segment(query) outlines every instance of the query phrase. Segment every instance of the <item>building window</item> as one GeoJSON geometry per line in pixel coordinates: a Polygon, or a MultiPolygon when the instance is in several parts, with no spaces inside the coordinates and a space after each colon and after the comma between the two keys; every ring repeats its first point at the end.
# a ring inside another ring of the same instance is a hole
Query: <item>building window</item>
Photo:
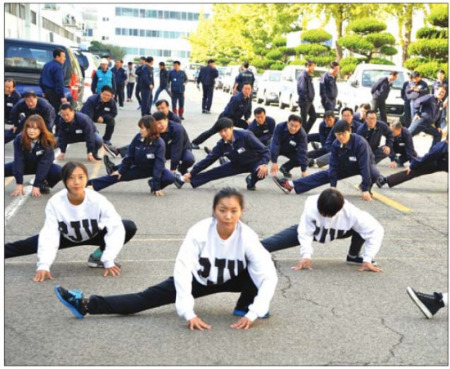
{"type": "Polygon", "coordinates": [[[122,14],[122,8],[116,7],[115,10],[115,15],[117,16],[121,16],[122,14]]]}
{"type": "Polygon", "coordinates": [[[31,12],[31,23],[36,25],[37,23],[37,17],[36,12],[32,11],[31,12]]]}

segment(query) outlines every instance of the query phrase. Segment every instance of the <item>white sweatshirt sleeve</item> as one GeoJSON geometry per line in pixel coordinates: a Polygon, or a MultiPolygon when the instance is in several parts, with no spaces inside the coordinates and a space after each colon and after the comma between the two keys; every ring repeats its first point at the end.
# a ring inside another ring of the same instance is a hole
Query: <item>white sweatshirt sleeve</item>
{"type": "Polygon", "coordinates": [[[50,268],[56,257],[57,252],[59,248],[60,238],[59,224],[56,216],[56,212],[52,201],[50,199],[47,203],[45,211],[45,223],[39,234],[37,256],[38,260],[37,265],[37,271],[41,270],[50,271],[50,268]]]}
{"type": "Polygon", "coordinates": [[[191,228],[188,232],[178,253],[175,264],[174,271],[174,279],[176,290],[176,300],[175,304],[178,315],[188,321],[197,316],[194,311],[194,298],[192,295],[192,282],[193,276],[192,272],[195,266],[195,262],[197,261],[199,253],[194,237],[195,231],[191,228]]]}
{"type": "MultiPolygon", "coordinates": [[[[312,245],[314,233],[316,228],[313,222],[312,212],[315,211],[312,207],[313,206],[317,207],[317,204],[311,197],[306,200],[304,210],[301,216],[300,222],[297,230],[299,243],[300,243],[300,254],[301,258],[311,259],[313,254],[313,249],[312,245]]],[[[316,198],[316,196],[313,197],[316,198]]]]}
{"type": "Polygon", "coordinates": [[[99,222],[105,226],[107,231],[105,235],[105,249],[101,257],[101,262],[103,262],[105,268],[110,268],[114,266],[114,261],[122,248],[125,240],[125,229],[121,217],[116,211],[113,205],[106,198],[102,196],[100,202],[100,217],[99,222]]]}
{"type": "Polygon", "coordinates": [[[275,267],[270,254],[261,244],[256,234],[251,234],[246,241],[246,257],[248,262],[247,267],[251,278],[258,289],[258,292],[253,302],[249,307],[249,311],[245,316],[252,321],[253,321],[259,317],[263,317],[269,310],[270,302],[274,294],[278,279],[275,267]]]}

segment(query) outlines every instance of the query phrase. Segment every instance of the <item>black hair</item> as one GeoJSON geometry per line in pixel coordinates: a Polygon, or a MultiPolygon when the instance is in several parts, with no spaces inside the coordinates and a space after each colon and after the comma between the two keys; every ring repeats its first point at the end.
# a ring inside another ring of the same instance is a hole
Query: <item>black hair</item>
{"type": "Polygon", "coordinates": [[[114,94],[114,92],[112,88],[113,87],[108,86],[110,85],[105,85],[101,88],[101,92],[107,91],[111,93],[112,94],[114,94]]]}
{"type": "Polygon", "coordinates": [[[364,103],[360,105],[360,108],[362,108],[366,110],[370,110],[371,109],[371,105],[368,103],[364,103]]]}
{"type": "Polygon", "coordinates": [[[150,56],[146,58],[146,62],[149,63],[153,61],[153,57],[150,56]]]}
{"type": "Polygon", "coordinates": [[[208,64],[215,63],[215,60],[213,59],[209,59],[208,62],[208,64]]]}
{"type": "Polygon", "coordinates": [[[166,104],[169,108],[170,106],[168,101],[164,99],[159,99],[161,100],[157,100],[155,104],[156,108],[157,107],[162,104],[165,103],[166,103],[166,104]]]}
{"type": "Polygon", "coordinates": [[[73,111],[75,110],[71,103],[69,102],[68,102],[61,104],[60,109],[60,110],[64,110],[71,109],[69,110],[73,111]]]}
{"type": "Polygon", "coordinates": [[[128,62],[128,65],[133,65],[133,62],[129,61],[131,62],[128,62]]]}
{"type": "Polygon", "coordinates": [[[295,114],[290,114],[288,118],[288,122],[291,121],[295,121],[300,123],[301,124],[302,124],[302,120],[300,116],[295,114]]]}
{"type": "Polygon", "coordinates": [[[342,209],[344,205],[344,198],[341,192],[336,189],[330,188],[323,191],[318,198],[317,207],[320,214],[325,217],[332,217],[338,213],[342,209]]]}
{"type": "Polygon", "coordinates": [[[230,187],[226,187],[219,190],[216,194],[213,201],[213,211],[215,210],[220,200],[221,200],[225,198],[235,197],[237,199],[242,211],[244,208],[244,196],[237,189],[230,187]]]}
{"type": "Polygon", "coordinates": [[[262,107],[257,107],[254,111],[254,115],[259,115],[259,114],[263,113],[265,114],[266,112],[264,108],[262,107]]]}
{"type": "Polygon", "coordinates": [[[330,63],[330,68],[334,68],[340,65],[339,64],[337,61],[334,61],[330,63]]]}
{"type": "Polygon", "coordinates": [[[218,132],[224,129],[233,127],[233,121],[229,118],[225,118],[219,118],[214,125],[216,132],[218,132]]]}
{"type": "Polygon", "coordinates": [[[5,78],[5,82],[12,82],[14,88],[16,85],[16,84],[15,80],[11,78],[7,78],[6,80],[5,78]]]}
{"type": "Polygon", "coordinates": [[[373,114],[377,115],[377,111],[372,109],[368,110],[366,113],[366,118],[369,114],[373,114]]]}
{"type": "Polygon", "coordinates": [[[435,86],[435,90],[442,89],[440,88],[447,90],[446,86],[443,84],[439,83],[435,86]]]}
{"type": "Polygon", "coordinates": [[[152,115],[155,120],[158,121],[165,119],[167,119],[167,115],[165,113],[157,111],[158,112],[153,113],[152,115]]]}
{"type": "Polygon", "coordinates": [[[314,60],[308,59],[307,58],[305,65],[306,66],[308,67],[309,66],[316,64],[314,60]]]}
{"type": "Polygon", "coordinates": [[[331,117],[335,118],[334,111],[330,110],[329,110],[325,112],[324,115],[324,119],[330,117],[331,117]]]}
{"type": "Polygon", "coordinates": [[[88,171],[86,167],[83,163],[79,162],[68,161],[62,168],[61,174],[62,180],[66,188],[67,188],[67,184],[66,184],[73,172],[76,168],[81,168],[85,174],[88,180],[89,179],[88,172],[88,171]]]}
{"type": "Polygon", "coordinates": [[[160,62],[159,65],[160,66],[165,66],[165,63],[164,62],[160,62]]]}
{"type": "Polygon", "coordinates": [[[146,60],[146,57],[145,56],[141,56],[140,59],[141,60],[146,60]]]}
{"type": "Polygon", "coordinates": [[[180,61],[177,61],[177,60],[172,63],[174,64],[181,65],[180,61]]]}
{"type": "Polygon", "coordinates": [[[243,63],[243,67],[247,69],[249,68],[249,63],[250,62],[246,61],[243,63]]]}
{"type": "Polygon", "coordinates": [[[334,125],[334,133],[340,133],[348,131],[351,131],[351,127],[347,122],[343,120],[338,120],[334,125]]]}
{"type": "Polygon", "coordinates": [[[396,119],[396,120],[390,123],[390,127],[393,129],[397,130],[402,128],[403,127],[401,122],[400,119],[396,119]]]}
{"type": "Polygon", "coordinates": [[[350,111],[353,116],[354,112],[352,108],[348,107],[344,107],[341,111],[341,115],[346,111],[350,111]]]}
{"type": "Polygon", "coordinates": [[[398,72],[396,71],[392,71],[391,70],[390,75],[396,75],[394,76],[398,75],[398,72]]]}
{"type": "Polygon", "coordinates": [[[249,85],[252,89],[252,84],[249,82],[244,82],[242,86],[243,88],[245,85],[249,85]]]}
{"type": "Polygon", "coordinates": [[[53,50],[53,58],[55,58],[61,55],[61,53],[65,53],[65,51],[64,50],[60,48],[57,48],[53,50]]]}
{"type": "Polygon", "coordinates": [[[438,73],[443,73],[445,75],[446,74],[445,70],[441,69],[440,70],[439,68],[438,73]]]}
{"type": "Polygon", "coordinates": [[[421,77],[421,73],[418,71],[414,71],[412,74],[412,78],[421,77]]]}
{"type": "Polygon", "coordinates": [[[36,97],[37,97],[37,95],[35,91],[33,90],[28,90],[22,94],[22,98],[26,98],[31,96],[36,97]]]}

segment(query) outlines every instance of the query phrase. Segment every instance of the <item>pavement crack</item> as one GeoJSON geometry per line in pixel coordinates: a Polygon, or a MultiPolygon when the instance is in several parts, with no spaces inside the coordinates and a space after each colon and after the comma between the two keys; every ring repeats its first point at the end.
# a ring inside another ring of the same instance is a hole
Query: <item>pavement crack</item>
{"type": "Polygon", "coordinates": [[[394,333],[400,336],[398,342],[393,345],[392,346],[389,350],[390,355],[386,361],[379,363],[382,364],[388,364],[391,359],[396,357],[395,352],[396,349],[402,344],[405,337],[405,335],[388,326],[384,318],[381,318],[381,322],[384,327],[394,333]]]}
{"type": "Polygon", "coordinates": [[[292,282],[290,276],[289,276],[283,272],[283,268],[280,266],[275,257],[274,256],[273,260],[275,267],[278,272],[278,274],[286,280],[286,286],[282,287],[281,289],[281,293],[283,297],[284,298],[288,298],[287,295],[288,290],[292,287],[292,282]]]}

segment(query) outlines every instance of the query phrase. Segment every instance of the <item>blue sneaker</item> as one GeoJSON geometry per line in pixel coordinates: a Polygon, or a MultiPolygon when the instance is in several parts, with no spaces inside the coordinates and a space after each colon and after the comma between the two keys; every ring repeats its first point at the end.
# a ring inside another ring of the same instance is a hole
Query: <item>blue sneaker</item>
{"type": "MultiPolygon", "coordinates": [[[[246,315],[248,311],[248,308],[247,311],[242,310],[234,309],[233,314],[234,316],[238,316],[242,317],[246,315]]],[[[269,311],[268,313],[262,317],[258,319],[266,319],[270,317],[271,317],[271,315],[269,311]]]]}
{"type": "Polygon", "coordinates": [[[87,310],[85,306],[83,306],[83,292],[76,290],[69,291],[60,286],[56,286],[54,290],[58,298],[78,319],[82,319],[87,314],[87,310]]]}

